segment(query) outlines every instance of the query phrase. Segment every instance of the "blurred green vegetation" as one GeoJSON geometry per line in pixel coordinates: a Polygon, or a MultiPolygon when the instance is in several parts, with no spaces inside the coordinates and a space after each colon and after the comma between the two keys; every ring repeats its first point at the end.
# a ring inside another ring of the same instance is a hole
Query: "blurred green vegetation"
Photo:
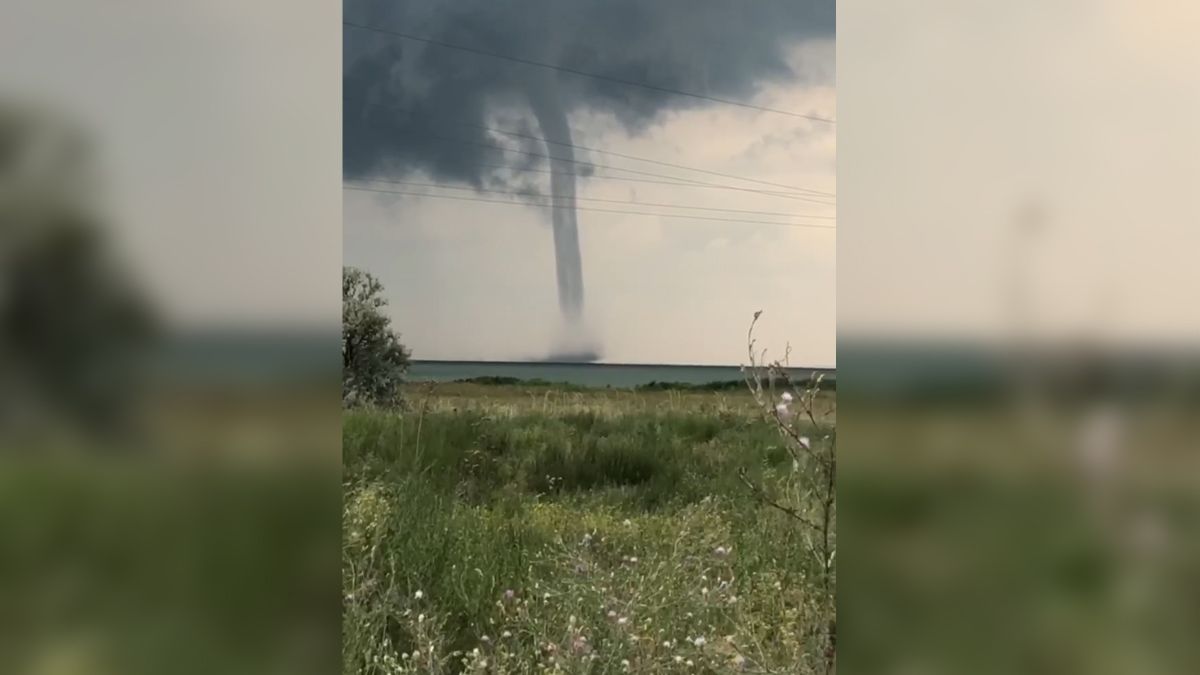
{"type": "Polygon", "coordinates": [[[0,478],[0,598],[0,672],[33,674],[244,673],[321,673],[336,670],[338,613],[336,536],[338,496],[325,467],[277,466],[255,470],[152,462],[131,463],[73,458],[69,460],[5,462],[0,478]]]}
{"type": "MultiPolygon", "coordinates": [[[[912,673],[1148,674],[1192,672],[1200,657],[1195,637],[1200,621],[1200,510],[1197,457],[1188,436],[1165,434],[1166,409],[1161,401],[1129,413],[1131,436],[1120,448],[1120,470],[1102,481],[1081,471],[1070,431],[1075,423],[1062,412],[1042,411],[1054,429],[1031,434],[1008,407],[996,405],[923,405],[911,401],[904,405],[856,405],[852,425],[845,431],[838,495],[842,523],[838,594],[840,667],[854,673],[912,673]]],[[[1194,428],[1194,417],[1180,409],[1173,418],[1185,428],[1194,428]]]]}

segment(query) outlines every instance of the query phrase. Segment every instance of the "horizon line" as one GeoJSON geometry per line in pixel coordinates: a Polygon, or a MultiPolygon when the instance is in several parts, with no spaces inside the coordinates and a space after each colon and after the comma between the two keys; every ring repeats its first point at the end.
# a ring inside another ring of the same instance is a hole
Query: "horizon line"
{"type": "MultiPolygon", "coordinates": [[[[715,364],[627,362],[585,361],[512,360],[454,359],[422,359],[412,358],[409,363],[464,363],[510,365],[587,365],[628,366],[678,367],[705,368],[740,368],[744,364],[715,364]]],[[[802,370],[835,371],[837,366],[785,366],[790,370],[802,370]]]]}

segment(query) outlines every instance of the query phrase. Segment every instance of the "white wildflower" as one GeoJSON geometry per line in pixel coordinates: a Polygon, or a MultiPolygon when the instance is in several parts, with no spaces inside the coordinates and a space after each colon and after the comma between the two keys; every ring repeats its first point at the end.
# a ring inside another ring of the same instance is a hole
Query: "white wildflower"
{"type": "Polygon", "coordinates": [[[630,519],[626,519],[623,521],[623,525],[629,527],[627,526],[632,526],[632,522],[630,519]]]}
{"type": "Polygon", "coordinates": [[[419,590],[417,590],[414,594],[414,598],[418,600],[423,599],[424,595],[423,591],[419,590]]]}
{"type": "Polygon", "coordinates": [[[697,637],[693,640],[693,644],[697,647],[703,647],[706,643],[706,639],[702,636],[697,637]]]}
{"type": "Polygon", "coordinates": [[[627,617],[619,617],[617,620],[617,624],[620,625],[625,625],[629,622],[628,621],[627,617]]]}
{"type": "Polygon", "coordinates": [[[811,450],[811,444],[810,440],[807,436],[803,436],[799,438],[799,443],[807,450],[811,450]]]}
{"type": "Polygon", "coordinates": [[[423,613],[418,616],[418,623],[422,623],[425,619],[425,615],[423,613]]]}
{"type": "Polygon", "coordinates": [[[506,630],[501,633],[501,637],[506,639],[511,637],[512,635],[511,631],[506,630]]]}
{"type": "Polygon", "coordinates": [[[788,404],[792,403],[793,399],[793,395],[789,392],[786,391],[781,394],[781,399],[784,404],[788,404]]]}

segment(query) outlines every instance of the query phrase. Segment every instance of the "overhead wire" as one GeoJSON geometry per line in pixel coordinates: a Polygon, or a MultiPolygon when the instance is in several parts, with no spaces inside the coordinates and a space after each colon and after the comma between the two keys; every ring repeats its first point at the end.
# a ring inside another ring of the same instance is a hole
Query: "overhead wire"
{"type": "MultiPolygon", "coordinates": [[[[837,226],[808,223],[789,223],[774,221],[762,221],[743,219],[731,219],[681,214],[670,214],[625,210],[608,209],[548,204],[535,204],[535,206],[546,208],[646,216],[681,219],[789,227],[834,230],[837,226]]],[[[480,198],[452,195],[440,195],[416,192],[388,190],[351,185],[343,185],[343,190],[389,194],[460,201],[489,203],[516,206],[525,206],[526,204],[505,200],[480,198]]]]}

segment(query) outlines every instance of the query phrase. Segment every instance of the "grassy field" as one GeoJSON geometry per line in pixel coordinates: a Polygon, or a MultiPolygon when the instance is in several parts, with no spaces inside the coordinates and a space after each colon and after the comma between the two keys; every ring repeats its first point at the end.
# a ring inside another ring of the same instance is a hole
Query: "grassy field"
{"type": "MultiPolygon", "coordinates": [[[[624,673],[823,672],[832,601],[806,531],[788,516],[759,502],[737,475],[740,470],[771,493],[793,490],[797,475],[779,432],[759,415],[749,394],[738,392],[576,390],[535,387],[447,384],[409,387],[405,412],[353,411],[344,416],[343,670],[347,673],[450,672],[531,673],[624,673]]],[[[805,431],[819,444],[832,428],[805,431]]]]}

